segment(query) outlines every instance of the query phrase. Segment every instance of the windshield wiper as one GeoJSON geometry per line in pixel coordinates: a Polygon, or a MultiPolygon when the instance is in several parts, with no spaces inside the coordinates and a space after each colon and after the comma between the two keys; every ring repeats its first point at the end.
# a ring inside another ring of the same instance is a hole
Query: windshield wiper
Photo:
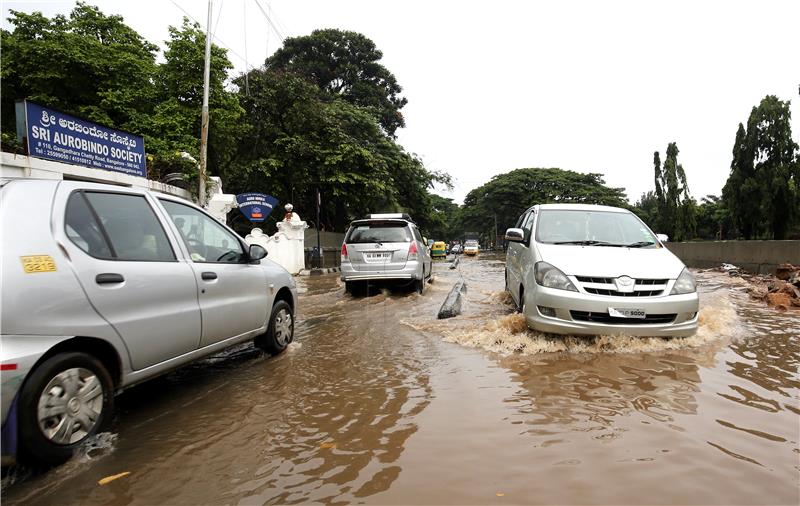
{"type": "Polygon", "coordinates": [[[574,241],[562,241],[554,242],[551,244],[562,245],[575,245],[596,246],[623,247],[623,245],[611,243],[603,241],[591,240],[578,240],[574,241]]]}
{"type": "Polygon", "coordinates": [[[625,247],[634,248],[639,248],[652,245],[656,243],[649,241],[639,241],[641,242],[637,242],[625,245],[625,247]]]}

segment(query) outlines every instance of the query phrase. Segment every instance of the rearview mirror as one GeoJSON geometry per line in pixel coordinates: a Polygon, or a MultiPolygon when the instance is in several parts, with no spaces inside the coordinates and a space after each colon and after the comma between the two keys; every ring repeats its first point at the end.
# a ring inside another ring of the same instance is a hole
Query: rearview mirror
{"type": "Polygon", "coordinates": [[[249,246],[248,254],[250,262],[255,262],[260,260],[266,257],[268,253],[263,247],[257,244],[253,244],[249,246]]]}
{"type": "Polygon", "coordinates": [[[665,234],[656,234],[657,239],[661,242],[668,242],[669,240],[668,236],[665,234]]]}
{"type": "Polygon", "coordinates": [[[523,229],[519,228],[510,228],[506,230],[505,239],[506,241],[517,242],[524,242],[524,233],[523,229]]]}

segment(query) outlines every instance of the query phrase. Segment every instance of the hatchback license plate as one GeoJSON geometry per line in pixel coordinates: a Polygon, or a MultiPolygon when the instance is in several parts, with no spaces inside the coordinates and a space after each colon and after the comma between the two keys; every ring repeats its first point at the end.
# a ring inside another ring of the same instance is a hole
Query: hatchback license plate
{"type": "Polygon", "coordinates": [[[634,308],[615,308],[609,307],[608,310],[609,315],[613,317],[625,318],[644,319],[646,318],[646,312],[644,309],[634,308]]]}

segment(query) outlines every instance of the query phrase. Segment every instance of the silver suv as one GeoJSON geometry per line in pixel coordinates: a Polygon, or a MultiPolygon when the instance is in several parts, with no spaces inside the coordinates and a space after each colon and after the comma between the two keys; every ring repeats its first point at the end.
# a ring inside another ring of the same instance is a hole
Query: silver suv
{"type": "Polygon", "coordinates": [[[407,214],[393,213],[389,214],[371,214],[368,218],[351,222],[341,249],[341,278],[345,283],[346,291],[352,292],[355,283],[382,280],[399,280],[414,284],[417,291],[423,293],[426,282],[430,281],[432,273],[432,261],[423,237],[416,225],[407,214]]]}
{"type": "Polygon", "coordinates": [[[17,454],[22,460],[55,464],[68,459],[75,447],[94,434],[110,419],[115,392],[237,343],[250,339],[273,355],[282,352],[293,338],[297,293],[293,279],[282,267],[264,258],[267,252],[259,246],[248,246],[237,234],[191,203],[176,197],[132,188],[82,182],[20,179],[0,181],[0,229],[2,233],[2,313],[0,372],[2,383],[2,448],[4,456],[17,454]]]}
{"type": "Polygon", "coordinates": [[[662,245],[659,239],[636,215],[624,209],[604,206],[572,204],[548,204],[531,207],[521,215],[515,227],[507,230],[506,287],[526,319],[528,325],[536,330],[561,334],[624,334],[636,336],[690,336],[697,331],[699,300],[693,275],[678,258],[662,245]]]}

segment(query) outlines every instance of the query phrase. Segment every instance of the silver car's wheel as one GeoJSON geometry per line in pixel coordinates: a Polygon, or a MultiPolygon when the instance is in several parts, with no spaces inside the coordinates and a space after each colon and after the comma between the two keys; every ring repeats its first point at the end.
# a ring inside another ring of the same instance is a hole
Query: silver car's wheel
{"type": "Polygon", "coordinates": [[[292,326],[293,318],[290,312],[285,308],[281,308],[277,313],[274,320],[275,328],[275,339],[278,344],[282,346],[288,345],[292,341],[293,325],[292,326]]]}
{"type": "Polygon", "coordinates": [[[294,322],[292,307],[285,300],[278,300],[273,306],[268,326],[267,332],[257,337],[254,342],[256,346],[273,355],[276,355],[284,351],[293,340],[294,322]]]}
{"type": "Polygon", "coordinates": [[[65,445],[76,443],[92,433],[98,422],[103,408],[104,396],[103,386],[95,374],[85,368],[70,368],[57,374],[50,380],[41,393],[38,403],[37,415],[39,427],[46,439],[56,444],[65,445]]]}
{"type": "Polygon", "coordinates": [[[102,429],[108,421],[113,410],[114,383],[104,363],[94,356],[79,351],[64,351],[47,358],[28,375],[18,398],[18,429],[19,445],[18,460],[33,464],[58,464],[68,459],[76,448],[102,429]]]}

